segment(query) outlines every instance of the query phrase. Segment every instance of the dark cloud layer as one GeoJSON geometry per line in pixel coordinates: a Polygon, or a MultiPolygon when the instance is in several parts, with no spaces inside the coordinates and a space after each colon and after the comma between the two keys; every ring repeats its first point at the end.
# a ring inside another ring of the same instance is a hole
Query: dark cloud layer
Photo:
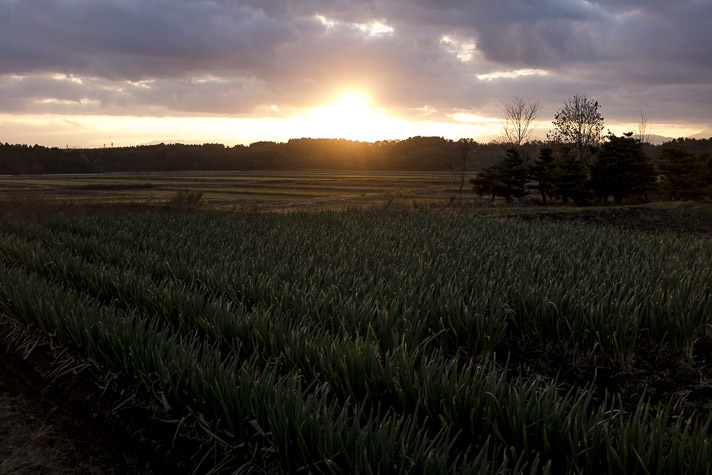
{"type": "Polygon", "coordinates": [[[469,110],[476,113],[498,114],[499,100],[517,94],[543,100],[550,114],[570,95],[583,91],[600,98],[611,118],[633,117],[642,106],[658,120],[689,120],[712,125],[712,30],[707,26],[712,15],[712,1],[608,0],[279,0],[123,0],[0,0],[0,112],[83,112],[150,115],[179,113],[248,114],[264,105],[275,104],[284,107],[309,105],[341,87],[362,87],[372,91],[378,104],[397,110],[427,106],[446,112],[469,110]],[[524,69],[545,71],[547,75],[524,75],[514,78],[484,75],[524,69]]]}

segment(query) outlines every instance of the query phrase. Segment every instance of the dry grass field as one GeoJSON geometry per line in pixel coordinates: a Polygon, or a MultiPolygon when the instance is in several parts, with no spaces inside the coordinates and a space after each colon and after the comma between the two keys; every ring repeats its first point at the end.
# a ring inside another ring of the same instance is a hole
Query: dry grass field
{"type": "MultiPolygon", "coordinates": [[[[208,207],[229,210],[264,211],[290,209],[326,209],[367,206],[386,203],[421,206],[447,204],[457,192],[451,173],[445,172],[412,173],[392,172],[377,172],[270,171],[266,172],[187,172],[85,175],[0,176],[0,196],[14,200],[42,199],[53,203],[98,204],[141,204],[158,205],[168,203],[180,190],[202,193],[202,202],[208,207]]],[[[474,197],[468,189],[466,194],[471,201],[474,197]]]]}

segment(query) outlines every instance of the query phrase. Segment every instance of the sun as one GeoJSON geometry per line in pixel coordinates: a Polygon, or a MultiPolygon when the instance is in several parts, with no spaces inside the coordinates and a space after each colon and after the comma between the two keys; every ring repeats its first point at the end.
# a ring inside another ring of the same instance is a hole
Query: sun
{"type": "Polygon", "coordinates": [[[316,135],[324,137],[366,141],[371,140],[376,140],[387,134],[387,130],[383,130],[384,122],[388,121],[388,117],[372,105],[368,95],[360,91],[348,91],[338,95],[330,102],[323,106],[310,109],[307,117],[311,122],[316,135]]]}
{"type": "Polygon", "coordinates": [[[343,119],[350,120],[357,122],[362,119],[366,119],[370,111],[370,102],[367,96],[361,93],[347,93],[342,95],[333,103],[326,107],[332,113],[342,117],[343,119]]]}
{"type": "Polygon", "coordinates": [[[404,109],[394,109],[385,104],[378,104],[366,90],[358,89],[343,89],[339,93],[328,96],[320,105],[301,109],[282,123],[270,125],[270,129],[273,134],[278,131],[280,135],[289,138],[301,137],[320,138],[337,138],[367,142],[374,142],[382,140],[403,140],[413,136],[424,135],[435,135],[455,138],[471,136],[473,129],[477,129],[478,125],[458,120],[456,123],[444,126],[442,122],[409,120],[403,117],[404,109]]]}

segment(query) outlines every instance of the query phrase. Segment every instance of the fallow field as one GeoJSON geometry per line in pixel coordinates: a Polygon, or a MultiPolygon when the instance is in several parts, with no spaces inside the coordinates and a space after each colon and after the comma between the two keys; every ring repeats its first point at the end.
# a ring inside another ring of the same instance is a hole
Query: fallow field
{"type": "Polygon", "coordinates": [[[178,192],[189,190],[201,194],[205,203],[213,208],[231,211],[265,211],[291,209],[326,209],[367,206],[391,202],[422,205],[447,202],[457,192],[451,172],[337,172],[307,170],[303,171],[211,172],[165,172],[53,175],[0,176],[0,198],[32,197],[52,202],[80,204],[141,204],[158,205],[166,203],[178,192]]]}

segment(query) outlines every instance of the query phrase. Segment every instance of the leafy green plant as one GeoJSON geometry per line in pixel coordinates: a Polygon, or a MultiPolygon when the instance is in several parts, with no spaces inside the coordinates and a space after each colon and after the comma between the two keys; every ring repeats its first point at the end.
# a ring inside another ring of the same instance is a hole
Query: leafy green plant
{"type": "Polygon", "coordinates": [[[697,472],[710,471],[709,414],[703,407],[681,404],[653,405],[645,395],[635,405],[590,383],[580,386],[505,363],[521,357],[517,351],[552,351],[571,359],[630,371],[642,351],[653,346],[686,354],[692,368],[695,341],[709,332],[712,316],[712,246],[709,240],[591,228],[577,224],[546,224],[378,209],[337,212],[248,215],[172,214],[135,217],[48,221],[40,225],[6,221],[0,223],[0,314],[44,333],[142,397],[199,426],[236,460],[245,454],[259,454],[263,470],[376,473],[589,472],[697,472]]]}

